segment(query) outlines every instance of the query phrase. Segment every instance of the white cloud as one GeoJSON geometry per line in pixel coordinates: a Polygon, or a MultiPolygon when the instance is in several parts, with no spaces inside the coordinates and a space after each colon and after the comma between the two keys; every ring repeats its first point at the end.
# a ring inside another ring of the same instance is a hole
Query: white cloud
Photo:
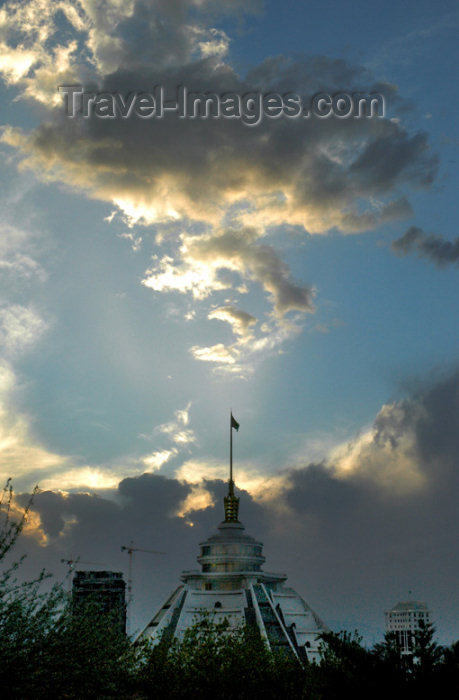
{"type": "Polygon", "coordinates": [[[227,347],[223,343],[219,343],[208,347],[192,346],[190,349],[191,354],[197,359],[202,361],[216,363],[220,366],[222,365],[233,365],[236,363],[238,352],[235,348],[227,347]]]}
{"type": "MultiPolygon", "coordinates": [[[[4,221],[1,225],[0,232],[0,270],[5,274],[9,274],[9,283],[17,285],[21,281],[33,279],[40,282],[46,281],[46,274],[43,268],[35,258],[37,245],[35,239],[39,238],[37,232],[21,228],[4,221]]],[[[2,206],[8,211],[14,211],[19,203],[11,195],[2,199],[2,206]]]]}
{"type": "MultiPolygon", "coordinates": [[[[285,316],[293,312],[300,316],[314,311],[314,286],[293,279],[289,268],[275,249],[261,241],[270,225],[293,225],[309,233],[326,233],[334,227],[343,233],[367,230],[412,213],[408,200],[400,194],[400,187],[429,186],[436,172],[436,159],[430,152],[425,133],[412,134],[390,119],[311,120],[306,130],[302,119],[263,119],[255,129],[230,119],[189,120],[175,119],[172,114],[154,124],[145,120],[66,119],[56,85],[80,83],[101,90],[128,92],[147,89],[153,82],[172,90],[186,82],[195,90],[238,93],[276,91],[312,95],[326,88],[332,93],[347,87],[365,92],[382,91],[400,100],[394,86],[378,83],[361,67],[319,56],[294,61],[284,55],[268,59],[243,76],[237,74],[227,56],[231,40],[223,30],[208,23],[223,14],[244,12],[246,3],[203,0],[146,3],[135,0],[33,0],[27,3],[9,0],[0,11],[0,41],[4,48],[0,71],[5,81],[16,85],[18,96],[37,102],[49,113],[41,125],[28,132],[6,125],[0,139],[21,157],[20,168],[30,168],[41,180],[58,182],[115,206],[130,227],[180,221],[184,228],[177,253],[160,255],[146,272],[142,284],[155,291],[187,293],[195,300],[205,300],[229,288],[244,293],[253,285],[260,285],[270,305],[269,322],[257,330],[249,310],[234,311],[237,301],[220,305],[211,317],[229,322],[236,337],[234,343],[194,344],[190,351],[194,357],[241,376],[252,369],[255,355],[281,351],[281,344],[298,333],[301,323],[285,322],[285,316]],[[196,236],[199,226],[206,232],[196,236]]],[[[32,260],[15,256],[2,263],[32,273],[32,260]]],[[[140,234],[122,234],[137,252],[143,242],[140,234]]],[[[182,431],[176,442],[193,442],[193,433],[182,431]]],[[[258,3],[248,3],[248,11],[253,11],[258,3]]]]}
{"type": "Polygon", "coordinates": [[[210,234],[192,235],[182,234],[178,262],[167,256],[161,259],[157,266],[147,271],[143,284],[157,291],[177,290],[183,293],[190,292],[198,299],[203,299],[215,291],[233,288],[231,278],[223,278],[220,272],[225,271],[237,273],[245,280],[251,280],[260,284],[268,295],[273,306],[273,312],[279,317],[292,310],[311,312],[313,308],[312,298],[314,293],[310,287],[298,285],[292,281],[289,269],[271,246],[256,242],[264,233],[252,228],[218,230],[210,234]]]}
{"type": "Polygon", "coordinates": [[[189,517],[191,513],[201,510],[203,510],[214,505],[215,501],[211,493],[201,484],[193,484],[190,492],[185,499],[179,506],[176,512],[176,516],[184,518],[188,521],[190,525],[193,525],[193,521],[189,517]]]}
{"type": "Polygon", "coordinates": [[[223,306],[213,309],[208,315],[208,319],[215,319],[226,322],[230,324],[234,333],[239,336],[244,340],[248,340],[253,337],[250,331],[251,327],[256,324],[257,319],[249,313],[231,306],[223,306]]]}
{"type": "Polygon", "coordinates": [[[81,466],[57,472],[46,477],[40,481],[40,487],[44,490],[61,490],[84,489],[115,489],[120,481],[120,475],[112,472],[111,470],[92,466],[81,466]]]}
{"type": "Polygon", "coordinates": [[[3,362],[0,366],[0,472],[7,476],[26,477],[31,474],[33,479],[39,478],[39,474],[56,471],[66,466],[69,462],[69,458],[50,451],[43,446],[32,436],[28,417],[13,410],[10,405],[17,383],[15,375],[11,367],[3,362]]]}
{"type": "Polygon", "coordinates": [[[19,305],[13,305],[0,308],[0,340],[5,351],[10,354],[24,351],[32,347],[40,338],[46,330],[48,325],[32,308],[19,305]]]}
{"type": "MultiPolygon", "coordinates": [[[[189,414],[191,406],[190,401],[184,409],[179,409],[174,412],[174,420],[156,426],[153,431],[153,436],[164,435],[176,446],[170,450],[156,452],[158,459],[161,459],[160,455],[168,453],[172,456],[178,453],[177,448],[183,448],[196,443],[196,436],[193,430],[187,427],[190,421],[189,414]]],[[[152,436],[141,435],[141,437],[151,440],[152,436]]]]}
{"type": "Polygon", "coordinates": [[[151,454],[146,456],[141,459],[142,463],[145,465],[147,473],[154,472],[158,470],[172,458],[178,454],[178,449],[173,448],[169,450],[164,450],[156,451],[151,454]]]}
{"type": "MultiPolygon", "coordinates": [[[[246,491],[256,500],[262,501],[275,498],[282,490],[287,482],[287,477],[282,474],[267,475],[265,470],[255,463],[246,462],[238,463],[234,478],[237,487],[246,491]]],[[[194,459],[194,458],[184,462],[175,472],[175,477],[180,481],[197,486],[203,486],[204,482],[219,479],[226,482],[229,478],[229,465],[206,458],[194,459]]]]}
{"type": "Polygon", "coordinates": [[[336,447],[330,452],[327,461],[338,478],[346,479],[353,478],[363,478],[374,483],[389,493],[403,494],[422,489],[427,485],[427,478],[419,458],[416,424],[422,416],[422,406],[400,402],[383,405],[371,427],[363,431],[357,438],[336,447]]]}
{"type": "Polygon", "coordinates": [[[143,284],[157,291],[177,291],[190,294],[197,299],[203,299],[225,289],[233,289],[236,284],[234,278],[236,274],[244,283],[255,282],[263,288],[271,305],[270,321],[265,322],[255,333],[257,318],[250,313],[231,304],[217,307],[209,311],[208,318],[228,322],[237,338],[232,344],[217,343],[211,346],[192,345],[189,352],[198,360],[214,363],[218,370],[243,376],[252,370],[255,356],[278,350],[282,344],[300,331],[301,326],[285,317],[291,312],[296,312],[297,320],[303,315],[314,311],[313,299],[315,291],[312,287],[295,283],[292,279],[289,268],[279,257],[272,247],[258,242],[262,232],[249,228],[219,230],[212,233],[197,235],[181,234],[177,260],[165,255],[154,267],[147,271],[143,284]]]}
{"type": "Polygon", "coordinates": [[[221,343],[209,347],[203,346],[191,346],[190,351],[195,359],[213,363],[216,374],[230,374],[245,379],[253,372],[257,363],[260,359],[270,355],[283,353],[283,346],[286,342],[290,341],[300,333],[302,328],[300,318],[292,320],[284,318],[275,318],[262,324],[259,335],[255,334],[237,335],[235,342],[228,345],[221,343]]]}

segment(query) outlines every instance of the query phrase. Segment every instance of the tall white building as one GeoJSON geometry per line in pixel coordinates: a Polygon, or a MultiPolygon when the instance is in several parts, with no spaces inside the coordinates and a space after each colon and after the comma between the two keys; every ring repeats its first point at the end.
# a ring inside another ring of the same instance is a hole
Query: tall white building
{"type": "Polygon", "coordinates": [[[429,624],[431,620],[430,612],[427,607],[426,603],[418,601],[398,602],[391,610],[385,613],[385,622],[386,632],[395,632],[400,650],[402,654],[412,654],[414,649],[415,633],[421,628],[423,624],[429,624]]]}
{"type": "Polygon", "coordinates": [[[282,573],[266,573],[261,568],[265,560],[262,553],[263,545],[245,532],[245,528],[238,518],[239,499],[234,496],[234,485],[231,472],[228,495],[224,498],[225,520],[218,525],[217,532],[200,544],[200,553],[197,559],[200,565],[200,570],[183,571],[181,578],[183,583],[172,594],[140,634],[136,640],[149,639],[157,643],[163,634],[169,637],[183,638],[184,631],[196,622],[201,614],[213,613],[215,622],[221,622],[226,618],[232,628],[246,624],[256,626],[271,649],[281,649],[303,661],[319,661],[319,635],[329,629],[293,588],[286,585],[287,576],[282,573]]]}

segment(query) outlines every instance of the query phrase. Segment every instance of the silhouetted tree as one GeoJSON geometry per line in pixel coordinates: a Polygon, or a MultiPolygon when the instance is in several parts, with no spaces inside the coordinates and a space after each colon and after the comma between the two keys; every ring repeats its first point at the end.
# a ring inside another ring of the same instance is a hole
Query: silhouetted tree
{"type": "Polygon", "coordinates": [[[165,639],[151,649],[146,644],[141,653],[143,658],[139,678],[139,690],[144,698],[157,697],[166,700],[185,698],[192,700],[213,700],[217,698],[224,700],[241,700],[258,697],[268,700],[280,698],[313,698],[307,691],[307,672],[302,668],[297,660],[281,653],[273,654],[255,629],[248,627],[230,629],[227,620],[216,624],[211,617],[203,615],[185,633],[182,641],[165,639]]]}
{"type": "Polygon", "coordinates": [[[402,654],[396,632],[391,631],[385,633],[383,642],[375,644],[373,648],[373,652],[379,663],[384,669],[386,684],[401,687],[406,687],[411,677],[412,665],[412,655],[402,654]]]}
{"type": "Polygon", "coordinates": [[[384,688],[382,666],[377,656],[362,646],[362,639],[356,631],[352,634],[346,631],[338,633],[330,632],[321,635],[322,643],[322,660],[317,670],[320,680],[320,698],[331,700],[347,697],[351,697],[355,700],[384,697],[384,688]]]}
{"type": "Polygon", "coordinates": [[[449,647],[443,649],[443,654],[442,663],[437,665],[435,672],[437,684],[437,697],[448,697],[456,699],[459,698],[459,641],[457,641],[449,647]]]}
{"type": "Polygon", "coordinates": [[[86,698],[102,699],[130,697],[135,665],[132,647],[109,616],[101,614],[96,606],[86,610],[84,615],[73,615],[68,596],[58,584],[45,593],[41,586],[47,577],[43,571],[34,581],[18,582],[16,575],[22,560],[6,565],[5,556],[11,552],[24,526],[32,499],[17,520],[13,519],[13,492],[9,481],[3,491],[0,514],[0,566],[4,567],[0,577],[0,686],[2,699],[33,700],[53,697],[79,700],[86,698]]]}

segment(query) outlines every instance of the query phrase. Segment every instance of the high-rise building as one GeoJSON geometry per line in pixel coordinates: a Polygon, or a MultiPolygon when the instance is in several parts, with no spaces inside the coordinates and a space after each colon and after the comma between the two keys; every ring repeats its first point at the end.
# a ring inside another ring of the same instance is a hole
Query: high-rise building
{"type": "Polygon", "coordinates": [[[266,573],[261,568],[265,558],[262,553],[263,545],[245,532],[244,526],[238,519],[239,499],[235,497],[231,472],[228,495],[224,498],[225,520],[217,527],[217,532],[200,544],[200,553],[197,558],[201,570],[183,571],[181,578],[183,583],[174,591],[137,638],[137,642],[148,639],[157,644],[161,636],[182,638],[185,630],[193,625],[202,614],[212,614],[216,623],[227,619],[231,628],[246,624],[257,627],[271,649],[281,649],[302,661],[319,661],[319,635],[329,629],[295,590],[285,584],[287,577],[284,573],[266,573]]]}
{"type": "Polygon", "coordinates": [[[416,632],[420,629],[431,622],[430,612],[424,602],[410,600],[398,603],[389,611],[385,613],[385,624],[386,632],[395,632],[400,650],[401,654],[412,654],[414,649],[415,637],[416,632]]]}
{"type": "Polygon", "coordinates": [[[101,613],[111,613],[122,632],[126,634],[126,616],[125,583],[122,573],[107,571],[77,571],[73,579],[72,599],[74,614],[84,614],[84,607],[89,604],[94,604],[101,613]]]}

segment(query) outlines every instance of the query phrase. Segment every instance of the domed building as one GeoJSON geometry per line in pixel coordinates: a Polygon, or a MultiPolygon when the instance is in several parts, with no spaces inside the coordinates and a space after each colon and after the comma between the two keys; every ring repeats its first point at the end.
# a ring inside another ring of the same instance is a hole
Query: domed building
{"type": "Polygon", "coordinates": [[[245,532],[244,526],[238,519],[239,499],[235,496],[231,465],[228,495],[224,499],[225,519],[217,526],[217,532],[200,544],[200,553],[197,559],[200,565],[200,570],[183,571],[181,578],[183,583],[172,594],[137,638],[136,642],[149,639],[156,643],[162,636],[182,638],[185,630],[193,625],[201,614],[213,613],[213,619],[217,623],[227,619],[232,628],[246,624],[257,627],[271,649],[282,649],[302,661],[319,661],[319,635],[329,629],[294,589],[286,585],[287,576],[282,573],[269,573],[261,570],[265,559],[262,552],[263,545],[245,532]]]}

